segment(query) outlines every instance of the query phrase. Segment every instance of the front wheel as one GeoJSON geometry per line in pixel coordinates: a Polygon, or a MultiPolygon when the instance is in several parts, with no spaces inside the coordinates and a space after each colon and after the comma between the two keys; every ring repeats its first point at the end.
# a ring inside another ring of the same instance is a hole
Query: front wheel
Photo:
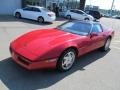
{"type": "Polygon", "coordinates": [[[70,69],[73,65],[75,61],[76,57],[76,51],[73,49],[69,49],[65,51],[64,51],[60,58],[59,59],[57,63],[57,69],[61,71],[66,71],[70,69]]]}
{"type": "Polygon", "coordinates": [[[18,12],[16,12],[15,15],[16,18],[21,18],[21,14],[18,12]]]}

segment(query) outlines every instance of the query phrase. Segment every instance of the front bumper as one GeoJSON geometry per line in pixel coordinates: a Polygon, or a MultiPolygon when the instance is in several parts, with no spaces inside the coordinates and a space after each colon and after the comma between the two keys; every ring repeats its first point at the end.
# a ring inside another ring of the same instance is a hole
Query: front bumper
{"type": "Polygon", "coordinates": [[[11,52],[12,57],[15,62],[21,66],[29,70],[41,69],[50,68],[56,68],[57,59],[56,58],[54,59],[45,60],[39,61],[34,61],[34,62],[29,60],[22,56],[14,52],[11,52]]]}

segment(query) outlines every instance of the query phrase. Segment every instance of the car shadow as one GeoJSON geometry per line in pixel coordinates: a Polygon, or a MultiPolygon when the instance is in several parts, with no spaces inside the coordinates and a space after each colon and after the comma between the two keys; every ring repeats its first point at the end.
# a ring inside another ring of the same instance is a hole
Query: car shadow
{"type": "Polygon", "coordinates": [[[52,22],[48,22],[40,23],[34,20],[27,19],[23,18],[19,19],[16,19],[20,22],[32,24],[45,26],[43,25],[49,25],[54,24],[52,22]]]}
{"type": "MultiPolygon", "coordinates": [[[[7,15],[5,16],[0,16],[0,22],[21,22],[30,24],[39,25],[44,25],[42,26],[46,25],[50,25],[54,23],[51,22],[48,22],[40,23],[34,20],[26,19],[24,18],[18,19],[13,16],[7,15]]],[[[66,19],[61,17],[57,17],[55,21],[68,21],[66,19]]]]}
{"type": "Polygon", "coordinates": [[[63,17],[58,17],[57,16],[56,21],[67,21],[69,20],[63,17]]]}
{"type": "Polygon", "coordinates": [[[31,90],[42,89],[47,88],[55,84],[60,81],[66,77],[79,70],[79,71],[83,72],[85,69],[86,71],[85,67],[90,64],[95,62],[97,60],[105,56],[110,50],[106,51],[108,52],[104,52],[100,53],[102,52],[95,50],[97,51],[94,51],[83,56],[79,58],[81,60],[77,60],[75,64],[72,68],[72,69],[66,72],[60,72],[56,70],[41,70],[29,71],[21,67],[15,63],[13,61],[11,57],[4,60],[0,61],[0,79],[8,89],[13,90],[31,90]]]}

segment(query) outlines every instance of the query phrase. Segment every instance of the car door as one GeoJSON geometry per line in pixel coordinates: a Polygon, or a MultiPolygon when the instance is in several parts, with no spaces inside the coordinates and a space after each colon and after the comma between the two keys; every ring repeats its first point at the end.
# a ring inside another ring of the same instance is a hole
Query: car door
{"type": "Polygon", "coordinates": [[[22,15],[24,18],[33,19],[33,12],[32,7],[27,7],[23,9],[23,11],[22,15]]]}
{"type": "Polygon", "coordinates": [[[79,55],[82,55],[90,51],[92,46],[92,41],[89,35],[90,30],[91,32],[92,24],[88,23],[80,23],[75,25],[74,26],[74,30],[77,31],[82,34],[79,34],[79,38],[77,40],[78,47],[80,52],[79,55]],[[81,32],[79,32],[79,31],[80,31],[81,32]]]}
{"type": "MultiPolygon", "coordinates": [[[[91,51],[92,49],[90,48],[94,46],[91,45],[93,44],[91,39],[90,36],[84,36],[83,40],[82,40],[83,41],[79,43],[79,47],[80,55],[86,54],[87,53],[91,51]]],[[[80,42],[81,40],[81,39],[79,40],[80,42]]]]}
{"type": "Polygon", "coordinates": [[[74,10],[70,10],[70,13],[68,14],[70,14],[72,19],[76,19],[76,11],[74,10]]]}
{"type": "Polygon", "coordinates": [[[76,15],[75,13],[75,19],[82,20],[84,20],[84,13],[82,11],[78,10],[75,11],[76,15]]]}
{"type": "Polygon", "coordinates": [[[91,33],[92,37],[91,35],[92,45],[91,49],[95,49],[99,48],[103,46],[105,42],[105,38],[106,36],[104,34],[102,26],[99,24],[93,24],[93,27],[91,33]],[[95,35],[92,35],[93,34],[95,35]]]}
{"type": "Polygon", "coordinates": [[[38,8],[33,7],[32,10],[32,14],[31,18],[34,20],[37,20],[39,16],[42,16],[42,13],[40,9],[38,8]]]}

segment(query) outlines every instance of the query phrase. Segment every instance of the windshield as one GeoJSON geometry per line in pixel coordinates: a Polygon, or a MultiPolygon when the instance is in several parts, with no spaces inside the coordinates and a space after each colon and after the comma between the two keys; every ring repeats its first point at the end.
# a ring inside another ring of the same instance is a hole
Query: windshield
{"type": "Polygon", "coordinates": [[[58,28],[64,31],[70,32],[75,34],[86,35],[84,36],[88,35],[91,29],[91,24],[82,22],[76,22],[78,21],[74,22],[68,22],[62,25],[58,26],[58,28]]]}

